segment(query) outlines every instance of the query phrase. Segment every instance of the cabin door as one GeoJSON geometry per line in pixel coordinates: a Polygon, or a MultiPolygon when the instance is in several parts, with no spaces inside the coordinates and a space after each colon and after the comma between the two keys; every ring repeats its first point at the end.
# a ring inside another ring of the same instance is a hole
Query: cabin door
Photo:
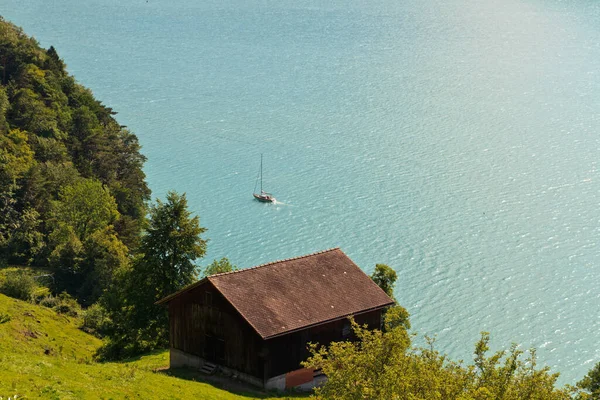
{"type": "Polygon", "coordinates": [[[221,363],[225,358],[225,342],[223,339],[213,336],[209,335],[205,335],[205,345],[204,354],[206,360],[215,363],[221,363]]]}

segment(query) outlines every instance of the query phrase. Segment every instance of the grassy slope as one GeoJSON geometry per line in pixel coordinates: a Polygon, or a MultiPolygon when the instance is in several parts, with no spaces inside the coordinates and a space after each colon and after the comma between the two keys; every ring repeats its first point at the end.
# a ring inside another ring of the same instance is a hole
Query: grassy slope
{"type": "Polygon", "coordinates": [[[16,394],[28,398],[70,399],[75,398],[136,398],[179,399],[195,398],[221,400],[241,400],[253,398],[270,398],[259,392],[249,392],[238,385],[229,385],[230,391],[219,389],[218,385],[199,381],[202,376],[188,371],[152,372],[168,366],[168,352],[164,351],[145,356],[139,359],[121,363],[96,363],[92,361],[93,354],[101,344],[100,340],[79,330],[78,320],[60,315],[49,309],[10,298],[0,294],[0,398],[16,394]],[[10,321],[2,323],[2,315],[10,315],[10,321]]]}

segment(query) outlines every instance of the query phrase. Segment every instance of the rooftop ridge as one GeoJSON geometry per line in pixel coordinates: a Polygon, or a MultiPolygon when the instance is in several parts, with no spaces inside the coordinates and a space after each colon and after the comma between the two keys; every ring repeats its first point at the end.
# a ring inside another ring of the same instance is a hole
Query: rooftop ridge
{"type": "Polygon", "coordinates": [[[255,266],[243,269],[215,274],[208,276],[207,279],[209,280],[212,278],[249,271],[268,266],[275,264],[301,259],[321,254],[337,250],[341,250],[340,247],[336,247],[327,249],[304,255],[289,258],[280,260],[273,261],[255,266]]]}

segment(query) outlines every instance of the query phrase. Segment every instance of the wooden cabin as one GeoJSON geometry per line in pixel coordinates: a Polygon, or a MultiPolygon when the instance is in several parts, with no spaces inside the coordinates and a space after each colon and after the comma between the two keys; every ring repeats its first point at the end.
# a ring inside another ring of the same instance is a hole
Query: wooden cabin
{"type": "Polygon", "coordinates": [[[359,324],[366,324],[372,328],[380,328],[382,323],[382,311],[393,304],[393,300],[382,290],[347,256],[338,248],[317,253],[270,263],[243,270],[209,276],[157,302],[168,305],[170,325],[170,367],[188,366],[202,368],[209,362],[247,382],[269,389],[311,388],[322,378],[317,372],[302,368],[300,363],[310,356],[306,346],[310,342],[326,345],[331,342],[352,339],[352,333],[348,317],[352,315],[359,324]]]}

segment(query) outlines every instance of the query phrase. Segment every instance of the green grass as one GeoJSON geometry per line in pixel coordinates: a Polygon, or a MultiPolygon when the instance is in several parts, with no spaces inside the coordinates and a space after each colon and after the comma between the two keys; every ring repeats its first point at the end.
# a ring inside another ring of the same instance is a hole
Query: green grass
{"type": "Polygon", "coordinates": [[[168,370],[168,351],[162,351],[143,356],[137,359],[119,363],[98,363],[93,361],[93,355],[101,344],[100,340],[78,329],[81,320],[56,314],[53,310],[0,295],[0,398],[17,395],[22,398],[73,399],[181,399],[194,398],[212,400],[274,399],[279,397],[217,377],[207,377],[190,370],[168,370]]]}

